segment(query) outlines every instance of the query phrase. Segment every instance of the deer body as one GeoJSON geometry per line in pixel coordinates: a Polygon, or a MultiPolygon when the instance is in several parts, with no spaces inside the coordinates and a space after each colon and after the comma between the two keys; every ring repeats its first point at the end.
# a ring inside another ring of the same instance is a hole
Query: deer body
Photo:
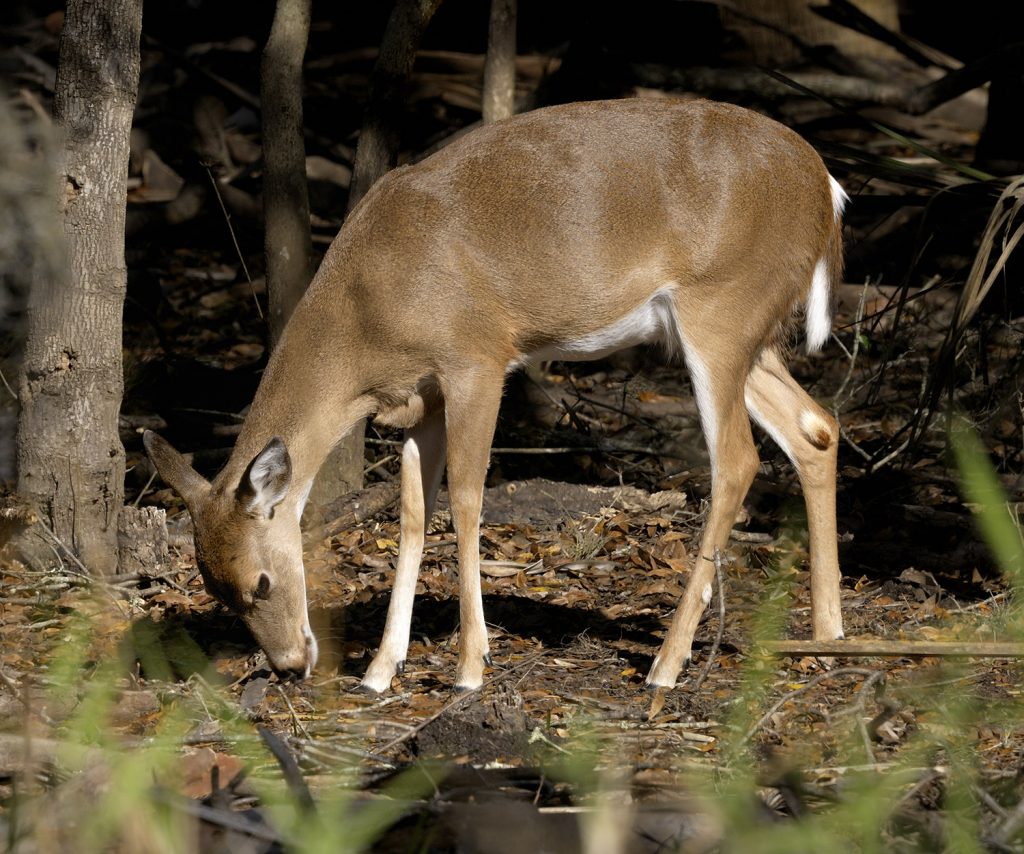
{"type": "Polygon", "coordinates": [[[397,169],[377,183],[345,223],[274,352],[228,465],[208,484],[163,439],[147,433],[146,445],[163,477],[183,495],[195,521],[197,557],[210,590],[240,612],[277,670],[307,676],[317,656],[306,613],[299,519],[312,479],[334,443],[362,416],[407,429],[402,464],[400,553],[384,637],[362,685],[381,692],[404,663],[424,534],[445,465],[458,546],[461,633],[456,687],[478,687],[488,655],[479,579],[479,520],[484,481],[505,375],[531,359],[593,359],[638,342],[660,342],[686,359],[712,463],[712,503],[693,574],[647,682],[656,686],[674,686],[710,594],[714,553],[723,546],[759,463],[750,430],[750,417],[763,426],[794,462],[804,487],[810,532],[814,634],[821,638],[842,637],[835,513],[836,423],[791,378],[779,353],[793,312],[805,305],[808,343],[818,347],[830,335],[832,289],[841,267],[840,213],[845,196],[810,146],[785,127],[742,108],[700,101],[627,100],[574,104],[540,110],[482,128],[414,166],[397,169]]]}

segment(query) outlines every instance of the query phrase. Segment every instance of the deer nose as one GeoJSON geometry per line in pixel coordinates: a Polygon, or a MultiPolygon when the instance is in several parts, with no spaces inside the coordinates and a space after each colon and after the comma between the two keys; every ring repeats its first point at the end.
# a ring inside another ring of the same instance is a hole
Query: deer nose
{"type": "Polygon", "coordinates": [[[304,663],[300,665],[288,666],[279,668],[275,667],[274,669],[280,680],[289,682],[300,681],[307,677],[308,671],[308,666],[304,663]]]}
{"type": "Polygon", "coordinates": [[[298,656],[293,656],[271,663],[273,669],[281,681],[300,681],[306,678],[312,670],[312,663],[306,653],[298,656]]]}
{"type": "Polygon", "coordinates": [[[282,681],[300,681],[308,677],[316,663],[318,655],[318,647],[314,637],[307,627],[303,629],[303,648],[301,652],[287,655],[270,662],[274,671],[282,681]]]}

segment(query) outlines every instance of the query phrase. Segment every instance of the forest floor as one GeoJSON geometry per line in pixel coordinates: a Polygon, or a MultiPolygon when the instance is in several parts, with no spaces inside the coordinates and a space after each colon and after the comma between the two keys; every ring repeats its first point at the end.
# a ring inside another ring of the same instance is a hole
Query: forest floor
{"type": "MultiPolygon", "coordinates": [[[[573,831],[563,818],[597,798],[569,758],[583,756],[610,791],[627,793],[635,834],[694,845],[720,837],[723,818],[700,797],[709,778],[726,774],[747,746],[756,759],[758,792],[767,815],[833,808],[849,790],[888,774],[895,798],[889,832],[895,848],[927,846],[944,832],[934,819],[951,759],[943,745],[955,721],[969,721],[986,834],[997,834],[1018,803],[1024,736],[1020,661],[1009,659],[950,660],[915,655],[837,660],[829,670],[815,657],[772,658],[752,644],[766,612],[781,619],[780,636],[809,639],[809,589],[800,493],[792,468],[766,439],[762,444],[763,471],[747,501],[721,571],[724,623],[716,599],[698,633],[694,659],[674,690],[647,693],[642,682],[684,587],[703,516],[709,475],[685,373],[642,351],[595,366],[558,366],[515,383],[499,432],[482,521],[483,585],[493,660],[479,694],[453,695],[457,614],[453,537],[443,492],[424,556],[407,666],[381,697],[358,693],[358,683],[382,632],[398,538],[394,435],[375,434],[371,492],[384,508],[364,523],[335,530],[310,526],[306,557],[310,607],[322,659],[310,681],[280,685],[242,626],[204,592],[195,565],[188,518],[171,490],[150,488],[142,502],[178,509],[169,522],[171,550],[167,564],[105,585],[86,581],[71,560],[45,572],[4,560],[0,664],[12,690],[0,692],[0,718],[16,733],[28,706],[36,735],[71,725],[90,679],[64,684],[51,675],[68,637],[88,614],[86,672],[111,656],[122,663],[107,721],[124,744],[143,744],[160,732],[171,709],[190,708],[178,790],[212,803],[210,768],[217,766],[221,785],[242,769],[237,740],[202,699],[214,691],[238,716],[278,734],[316,800],[342,783],[379,796],[402,768],[433,768],[430,788],[378,842],[379,850],[407,850],[413,824],[425,839],[482,840],[480,850],[509,850],[573,831]],[[499,812],[459,812],[456,805],[483,802],[499,812]]],[[[992,568],[937,445],[914,463],[869,476],[851,462],[842,466],[838,487],[846,637],[914,640],[1005,640],[1014,618],[1006,586],[992,568]]],[[[814,390],[841,383],[850,363],[835,356],[794,359],[794,372],[814,390]]],[[[846,418],[851,443],[869,436],[884,420],[884,403],[846,418]]],[[[19,738],[12,737],[0,759],[5,769],[17,764],[19,738]]],[[[237,805],[253,802],[245,783],[230,789],[237,805]]],[[[926,313],[941,328],[945,308],[939,299],[926,313]]],[[[267,758],[258,774],[278,774],[267,758]]]]}

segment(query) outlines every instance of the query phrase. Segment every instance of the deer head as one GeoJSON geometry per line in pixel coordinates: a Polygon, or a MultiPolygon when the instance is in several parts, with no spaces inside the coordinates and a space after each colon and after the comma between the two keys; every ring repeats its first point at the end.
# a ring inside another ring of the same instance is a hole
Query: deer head
{"type": "Polygon", "coordinates": [[[158,435],[148,430],[144,435],[145,449],[163,479],[182,496],[193,519],[196,557],[207,591],[240,617],[265,652],[273,669],[282,677],[305,678],[311,671],[317,659],[317,645],[308,624],[298,501],[292,493],[292,465],[287,447],[281,439],[274,438],[251,460],[238,481],[233,483],[218,477],[212,484],[197,473],[183,456],[158,435]]]}

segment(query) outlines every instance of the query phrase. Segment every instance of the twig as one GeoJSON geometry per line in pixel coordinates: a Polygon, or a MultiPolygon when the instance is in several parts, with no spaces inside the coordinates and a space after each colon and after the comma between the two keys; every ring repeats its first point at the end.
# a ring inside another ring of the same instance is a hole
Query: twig
{"type": "Polygon", "coordinates": [[[729,539],[735,542],[739,543],[760,545],[772,543],[776,541],[776,537],[770,534],[763,532],[751,532],[734,529],[729,532],[729,539]]]}
{"type": "MultiPolygon", "coordinates": [[[[868,468],[868,473],[873,473],[884,466],[903,453],[911,443],[911,439],[908,438],[888,454],[875,462],[868,468]]],[[[927,415],[927,408],[925,408],[922,414],[927,415]]]]}
{"type": "Polygon", "coordinates": [[[169,45],[143,32],[142,38],[145,42],[159,50],[163,55],[171,57],[174,61],[187,70],[193,71],[205,77],[220,86],[230,94],[257,111],[261,109],[260,101],[258,97],[238,84],[209,70],[197,63],[187,55],[173,48],[169,45]]]}
{"type": "Polygon", "coordinates": [[[527,744],[532,745],[539,742],[544,744],[549,747],[553,748],[563,754],[571,755],[571,751],[567,750],[549,739],[543,732],[540,726],[535,726],[528,739],[527,744]]]}
{"type": "Polygon", "coordinates": [[[787,693],[768,709],[762,716],[747,732],[742,739],[742,743],[749,741],[758,730],[781,708],[787,703],[810,690],[825,680],[841,676],[861,676],[868,678],[879,671],[864,668],[846,667],[823,672],[812,678],[801,687],[787,693]]]}
{"type": "Polygon", "coordinates": [[[260,736],[280,766],[289,790],[300,806],[303,812],[310,813],[315,811],[315,804],[307,784],[290,749],[278,736],[266,727],[258,726],[257,730],[260,736]]]}
{"type": "Polygon", "coordinates": [[[966,605],[960,605],[959,601],[956,604],[958,613],[962,613],[989,606],[1009,597],[1011,595],[1007,590],[993,595],[986,599],[966,605]]]}
{"type": "Polygon", "coordinates": [[[374,470],[390,463],[400,458],[394,454],[390,454],[383,457],[365,468],[363,472],[364,476],[374,470]]]}
{"type": "Polygon", "coordinates": [[[447,703],[438,711],[406,733],[383,746],[376,752],[383,754],[395,747],[399,746],[417,735],[424,729],[440,717],[445,714],[468,703],[470,699],[475,699],[483,690],[503,681],[525,667],[532,665],[544,654],[540,651],[510,666],[504,671],[483,682],[479,687],[469,690],[457,696],[447,703]]]}
{"type": "MultiPolygon", "coordinates": [[[[845,375],[839,387],[833,395],[833,414],[838,418],[839,407],[847,401],[840,400],[853,374],[856,364],[856,360],[859,352],[861,339],[861,325],[863,321],[864,309],[867,293],[871,283],[871,278],[867,277],[861,290],[857,309],[852,327],[853,335],[852,351],[848,352],[849,365],[845,375]]],[[[838,336],[832,335],[838,341],[838,336]]]]}
{"type": "Polygon", "coordinates": [[[41,607],[46,604],[50,604],[45,600],[41,598],[0,597],[0,605],[26,606],[37,607],[41,607]]]}
{"type": "Polygon", "coordinates": [[[725,621],[725,605],[721,550],[716,548],[714,555],[714,564],[717,582],[718,614],[718,626],[715,639],[708,653],[706,662],[699,676],[690,690],[691,693],[696,693],[702,686],[708,677],[720,647],[724,631],[725,621]]]}
{"type": "Polygon", "coordinates": [[[336,765],[342,760],[339,754],[346,757],[356,757],[374,762],[379,765],[391,768],[396,767],[394,762],[378,754],[358,748],[326,743],[322,740],[306,742],[294,737],[290,740],[293,744],[297,743],[302,757],[311,758],[320,762],[325,765],[329,764],[336,765]]]}
{"type": "Polygon", "coordinates": [[[882,714],[877,716],[868,724],[864,722],[863,715],[866,711],[866,698],[868,689],[875,685],[886,677],[884,671],[877,671],[863,682],[860,688],[855,706],[857,713],[857,724],[866,753],[867,761],[871,763],[876,761],[871,741],[873,737],[877,739],[877,727],[895,713],[896,707],[884,709],[882,714]]]}
{"type": "Polygon", "coordinates": [[[278,683],[276,686],[290,713],[292,720],[293,726],[304,735],[306,739],[311,739],[310,735],[296,713],[295,709],[282,684],[278,683]]]}
{"type": "Polygon", "coordinates": [[[151,486],[157,475],[157,471],[155,469],[133,503],[132,507],[138,508],[141,501],[151,486]]]}
{"type": "Polygon", "coordinates": [[[0,681],[4,684],[14,697],[16,701],[23,705],[28,713],[37,715],[47,726],[56,727],[56,722],[48,716],[43,709],[33,709],[32,705],[22,692],[17,682],[11,677],[0,666],[0,681]]]}
{"type": "Polygon", "coordinates": [[[377,484],[347,497],[342,502],[334,502],[323,510],[323,517],[331,519],[318,526],[311,526],[305,537],[321,539],[331,537],[348,528],[359,524],[369,518],[385,511],[400,499],[400,489],[398,484],[391,481],[377,484]]]}
{"type": "Polygon", "coordinates": [[[9,384],[7,379],[2,370],[0,370],[0,380],[8,392],[15,401],[20,400],[17,394],[12,388],[9,384]]]}
{"type": "Polygon", "coordinates": [[[992,834],[991,840],[1001,845],[1006,845],[1015,837],[1024,826],[1024,800],[1021,800],[1009,813],[994,834],[992,834]]]}
{"type": "Polygon", "coordinates": [[[975,793],[984,804],[999,818],[1003,820],[1008,818],[1007,810],[1000,804],[986,791],[980,785],[974,784],[973,787],[975,793]]]}
{"type": "MultiPolygon", "coordinates": [[[[518,447],[492,447],[489,453],[497,455],[537,455],[560,454],[593,453],[626,453],[665,457],[672,459],[684,459],[678,453],[641,446],[628,446],[606,443],[601,443],[596,445],[589,445],[542,447],[538,446],[518,447]]],[[[365,442],[371,445],[393,447],[399,447],[403,445],[401,441],[367,437],[365,442]]]]}
{"type": "Polygon", "coordinates": [[[90,588],[100,589],[113,602],[120,608],[121,602],[115,594],[115,589],[110,584],[92,575],[84,564],[78,557],[56,534],[41,518],[36,521],[39,526],[52,540],[53,544],[48,544],[56,557],[63,570],[74,574],[74,570],[65,565],[56,547],[64,551],[74,564],[78,566],[81,571],[84,580],[90,588]]]}
{"type": "Polygon", "coordinates": [[[833,402],[832,411],[839,427],[841,437],[860,455],[867,461],[871,461],[871,455],[859,446],[846,431],[840,418],[840,409],[849,399],[852,393],[842,400],[842,396],[854,372],[861,343],[861,326],[863,322],[865,301],[871,281],[869,276],[865,281],[861,292],[853,326],[853,343],[851,352],[846,350],[838,336],[833,333],[833,337],[847,353],[849,361],[848,369],[838,389],[833,396],[833,402]]]}
{"type": "Polygon", "coordinates": [[[154,789],[152,796],[173,808],[196,817],[201,821],[253,838],[283,846],[293,841],[265,824],[258,824],[242,815],[227,810],[209,806],[199,801],[183,797],[175,793],[154,789]]]}
{"type": "Polygon", "coordinates": [[[249,284],[252,296],[260,319],[264,320],[264,315],[254,288],[252,279],[249,272],[234,229],[216,179],[210,167],[206,164],[206,169],[223,214],[238,257],[244,273],[249,284]]]}
{"type": "Polygon", "coordinates": [[[50,619],[41,621],[15,625],[6,627],[6,631],[35,631],[40,629],[62,624],[64,622],[59,619],[50,619]]]}
{"type": "Polygon", "coordinates": [[[570,388],[578,401],[613,412],[623,417],[637,422],[649,428],[659,435],[664,437],[668,435],[666,431],[653,419],[639,414],[629,412],[622,406],[617,406],[586,396],[580,392],[571,376],[567,376],[570,388]]]}
{"type": "MultiPolygon", "coordinates": [[[[52,540],[55,546],[59,547],[81,571],[82,575],[91,582],[96,582],[92,574],[89,570],[73,551],[69,548],[43,520],[39,518],[38,523],[40,527],[52,540]]],[[[63,564],[58,555],[58,560],[63,564]]]]}

